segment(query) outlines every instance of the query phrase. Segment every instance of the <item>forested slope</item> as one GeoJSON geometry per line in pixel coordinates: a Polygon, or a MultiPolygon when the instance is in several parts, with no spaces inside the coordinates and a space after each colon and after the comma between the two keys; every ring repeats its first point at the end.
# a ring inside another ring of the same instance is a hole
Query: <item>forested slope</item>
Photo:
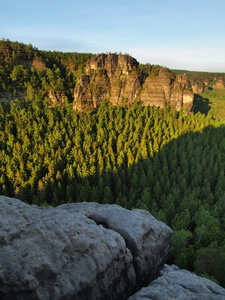
{"type": "Polygon", "coordinates": [[[42,51],[30,44],[28,45],[17,42],[12,42],[8,40],[0,40],[0,98],[5,96],[11,98],[14,94],[17,98],[19,96],[24,98],[28,97],[32,98],[34,95],[38,98],[42,100],[46,99],[51,104],[51,98],[59,102],[72,102],[73,100],[74,86],[76,85],[77,79],[84,71],[87,60],[94,55],[87,53],[67,53],[52,51],[42,51]]]}

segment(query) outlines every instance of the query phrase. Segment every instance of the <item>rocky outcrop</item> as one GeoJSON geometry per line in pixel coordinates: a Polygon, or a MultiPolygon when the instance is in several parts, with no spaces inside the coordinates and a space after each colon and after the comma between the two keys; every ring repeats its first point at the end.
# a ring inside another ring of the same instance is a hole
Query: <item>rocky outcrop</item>
{"type": "Polygon", "coordinates": [[[134,295],[128,299],[131,300],[156,300],[160,299],[171,300],[175,299],[178,300],[182,300],[186,299],[191,300],[221,300],[225,299],[225,289],[221,287],[215,283],[207,279],[198,276],[188,271],[179,269],[175,265],[171,266],[165,265],[158,278],[151,283],[147,288],[143,288],[134,295]]]}
{"type": "Polygon", "coordinates": [[[129,211],[115,205],[102,205],[95,203],[82,203],[63,205],[56,208],[40,208],[34,205],[28,205],[16,199],[0,196],[0,203],[1,216],[0,221],[0,299],[7,299],[123,299],[127,299],[138,288],[145,283],[156,277],[165,261],[172,232],[169,227],[153,218],[148,212],[137,210],[129,211]]]}
{"type": "Polygon", "coordinates": [[[207,84],[204,84],[204,82],[194,82],[192,84],[192,89],[195,94],[198,94],[203,92],[204,90],[204,85],[208,86],[206,85],[208,85],[208,82],[206,80],[205,83],[207,83],[207,84]]]}
{"type": "Polygon", "coordinates": [[[96,224],[101,225],[118,233],[122,236],[125,241],[127,246],[130,250],[133,257],[133,263],[136,275],[136,287],[138,288],[151,282],[162,267],[167,257],[169,249],[170,239],[172,232],[165,224],[157,220],[147,211],[137,209],[130,211],[122,208],[116,205],[100,205],[95,203],[91,205],[88,203],[78,203],[60,206],[59,205],[58,209],[62,208],[71,212],[80,212],[96,222],[96,224]]]}
{"type": "Polygon", "coordinates": [[[87,62],[86,69],[86,74],[79,77],[77,86],[74,92],[74,108],[79,110],[97,108],[100,104],[102,100],[110,99],[110,102],[115,105],[122,104],[126,102],[132,102],[136,97],[136,92],[141,85],[137,69],[138,63],[135,59],[127,55],[106,54],[102,54],[92,58],[87,62]]]}
{"type": "Polygon", "coordinates": [[[140,96],[140,100],[142,100],[144,105],[151,105],[158,106],[163,108],[167,105],[174,107],[178,111],[183,107],[185,112],[189,112],[193,105],[193,101],[194,95],[191,89],[190,82],[186,74],[180,75],[176,77],[166,68],[160,68],[159,75],[152,78],[148,76],[143,86],[143,91],[140,96]]]}
{"type": "Polygon", "coordinates": [[[225,87],[224,80],[221,76],[221,78],[215,78],[215,83],[213,84],[213,88],[222,89],[224,89],[225,87]]]}
{"type": "Polygon", "coordinates": [[[32,65],[36,70],[40,69],[47,70],[47,67],[45,63],[40,59],[34,58],[32,64],[32,65]]]}
{"type": "Polygon", "coordinates": [[[170,104],[171,88],[171,83],[170,72],[169,70],[165,68],[161,68],[158,76],[148,76],[144,84],[143,85],[143,90],[140,96],[140,100],[144,103],[142,104],[146,105],[164,107],[168,104],[170,104]]]}
{"type": "Polygon", "coordinates": [[[100,104],[102,100],[107,100],[115,105],[130,104],[135,100],[141,100],[144,106],[148,105],[155,106],[164,107],[168,105],[174,106],[178,111],[183,105],[186,111],[189,111],[193,104],[194,94],[191,89],[190,82],[187,75],[177,76],[167,68],[159,68],[158,73],[150,72],[147,74],[140,69],[137,61],[133,58],[127,55],[106,54],[102,54],[92,58],[87,62],[86,69],[86,74],[81,76],[74,91],[74,109],[80,110],[97,108],[100,104]]]}
{"type": "Polygon", "coordinates": [[[53,104],[57,104],[57,103],[61,105],[63,105],[63,104],[65,101],[65,96],[62,92],[61,94],[57,92],[56,92],[53,90],[49,90],[48,94],[49,98],[53,104]]]}
{"type": "Polygon", "coordinates": [[[204,86],[208,86],[208,85],[210,81],[208,78],[203,78],[203,82],[204,86]]]}

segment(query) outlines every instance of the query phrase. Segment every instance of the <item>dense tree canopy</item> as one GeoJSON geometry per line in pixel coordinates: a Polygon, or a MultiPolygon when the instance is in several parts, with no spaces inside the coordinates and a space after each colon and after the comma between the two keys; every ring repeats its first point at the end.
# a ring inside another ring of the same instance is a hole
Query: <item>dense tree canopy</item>
{"type": "Polygon", "coordinates": [[[31,45],[26,45],[22,43],[14,42],[2,39],[4,40],[0,40],[0,92],[13,92],[14,94],[21,93],[26,96],[32,93],[38,95],[42,100],[48,97],[50,90],[66,97],[69,102],[73,102],[73,90],[76,84],[77,79],[84,70],[87,60],[94,55],[86,53],[67,53],[52,51],[41,51],[31,45]]]}
{"type": "Polygon", "coordinates": [[[10,105],[0,105],[0,193],[19,198],[26,202],[41,205],[57,205],[68,202],[89,201],[97,201],[101,203],[116,203],[130,209],[139,207],[150,211],[154,216],[168,224],[174,231],[169,260],[183,267],[211,276],[224,285],[223,277],[218,278],[211,267],[204,267],[205,261],[213,259],[214,254],[212,244],[222,253],[218,258],[224,263],[225,247],[225,214],[224,192],[225,188],[225,127],[220,123],[199,113],[185,116],[168,108],[163,110],[155,107],[143,107],[137,101],[131,108],[108,106],[104,101],[97,112],[78,113],[72,110],[71,105],[50,107],[44,102],[37,99],[27,100],[23,103],[14,100],[10,105]]]}

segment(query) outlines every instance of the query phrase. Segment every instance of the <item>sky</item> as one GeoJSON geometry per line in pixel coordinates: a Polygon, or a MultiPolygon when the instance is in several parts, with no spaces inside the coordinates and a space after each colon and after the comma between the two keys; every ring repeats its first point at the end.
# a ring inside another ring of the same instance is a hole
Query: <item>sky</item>
{"type": "Polygon", "coordinates": [[[225,72],[225,0],[191,0],[187,1],[177,0],[91,0],[0,0],[0,38],[31,44],[41,50],[71,52],[100,53],[126,53],[132,55],[140,63],[156,64],[174,69],[215,72],[225,72]]]}

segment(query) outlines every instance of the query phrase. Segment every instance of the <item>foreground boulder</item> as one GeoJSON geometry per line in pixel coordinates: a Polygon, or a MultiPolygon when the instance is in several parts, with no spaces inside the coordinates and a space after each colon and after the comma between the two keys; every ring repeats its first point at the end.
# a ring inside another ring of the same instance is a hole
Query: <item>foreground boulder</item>
{"type": "Polygon", "coordinates": [[[213,282],[207,279],[198,276],[188,271],[178,269],[178,267],[165,265],[158,278],[151,283],[148,287],[142,289],[133,296],[128,299],[131,300],[159,300],[174,300],[172,299],[181,300],[187,299],[190,300],[225,300],[225,289],[213,282]]]}
{"type": "Polygon", "coordinates": [[[1,197],[0,242],[0,299],[60,299],[64,298],[69,299],[111,299],[124,298],[133,292],[136,278],[132,262],[133,258],[122,237],[117,233],[95,224],[95,222],[80,214],[70,214],[65,211],[52,208],[44,209],[27,205],[15,199],[1,197]]]}
{"type": "Polygon", "coordinates": [[[97,223],[103,225],[103,226],[119,233],[124,239],[133,256],[133,262],[136,273],[137,280],[136,287],[139,288],[148,284],[156,277],[163,266],[166,260],[169,249],[171,234],[172,236],[172,230],[165,224],[157,220],[148,212],[143,210],[135,209],[131,211],[123,208],[117,205],[102,205],[95,203],[90,204],[85,202],[83,203],[75,203],[71,205],[63,205],[58,208],[63,208],[69,211],[76,211],[86,215],[97,223]]]}
{"type": "Polygon", "coordinates": [[[28,205],[16,199],[0,196],[0,299],[97,299],[127,299],[141,283],[140,275],[146,276],[147,281],[156,276],[165,260],[172,232],[170,228],[152,217],[149,213],[138,210],[129,211],[114,205],[100,205],[96,203],[70,204],[54,208],[40,208],[34,205],[28,205]],[[141,267],[145,270],[141,273],[141,267]]]}
{"type": "Polygon", "coordinates": [[[111,207],[108,205],[102,207],[90,214],[90,218],[94,220],[98,224],[106,224],[107,227],[119,233],[124,239],[133,256],[134,262],[133,260],[137,278],[137,289],[151,282],[156,277],[163,266],[166,260],[169,249],[170,239],[172,235],[172,231],[168,226],[154,218],[149,212],[142,210],[138,210],[136,209],[131,211],[123,209],[120,207],[115,205],[111,207]]]}

